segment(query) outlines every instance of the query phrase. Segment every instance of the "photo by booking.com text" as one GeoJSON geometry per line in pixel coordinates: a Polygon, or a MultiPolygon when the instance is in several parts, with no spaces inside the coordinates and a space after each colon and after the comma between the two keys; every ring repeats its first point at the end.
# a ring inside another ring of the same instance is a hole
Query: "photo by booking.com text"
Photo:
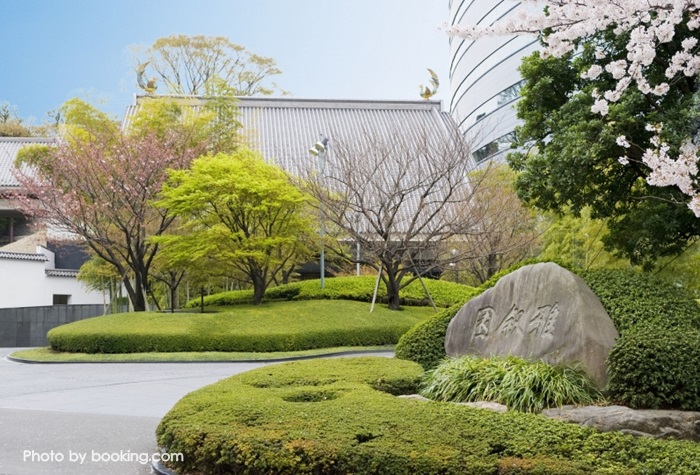
{"type": "Polygon", "coordinates": [[[128,465],[138,464],[146,466],[163,463],[184,461],[184,455],[180,453],[156,452],[152,453],[146,452],[137,452],[129,450],[108,451],[94,450],[85,451],[75,450],[58,450],[40,451],[32,449],[24,449],[22,453],[22,459],[24,463],[36,465],[38,469],[42,465],[51,465],[63,467],[70,471],[70,466],[91,466],[95,468],[99,467],[103,469],[111,467],[115,469],[109,473],[128,473],[128,465]]]}

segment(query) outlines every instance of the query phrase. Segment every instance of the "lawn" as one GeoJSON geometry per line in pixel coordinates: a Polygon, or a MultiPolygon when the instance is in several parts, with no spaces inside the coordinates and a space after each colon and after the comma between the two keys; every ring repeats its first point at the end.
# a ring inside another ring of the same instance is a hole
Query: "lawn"
{"type": "Polygon", "coordinates": [[[195,362],[244,362],[263,361],[270,362],[294,359],[305,359],[338,355],[350,353],[392,351],[394,350],[394,345],[385,345],[381,346],[351,346],[283,352],[220,352],[214,351],[192,352],[155,352],[110,354],[88,353],[58,352],[48,347],[23,350],[12,353],[10,357],[22,362],[49,363],[126,363],[195,362]]]}
{"type": "Polygon", "coordinates": [[[52,350],[77,353],[208,352],[288,352],[324,348],[387,345],[394,345],[403,333],[432,314],[433,310],[427,307],[406,307],[401,311],[391,311],[381,306],[375,307],[374,312],[369,314],[370,305],[366,303],[340,300],[312,300],[270,303],[259,305],[244,305],[215,309],[216,313],[159,313],[153,312],[121,314],[92,318],[57,327],[47,334],[52,350]]]}

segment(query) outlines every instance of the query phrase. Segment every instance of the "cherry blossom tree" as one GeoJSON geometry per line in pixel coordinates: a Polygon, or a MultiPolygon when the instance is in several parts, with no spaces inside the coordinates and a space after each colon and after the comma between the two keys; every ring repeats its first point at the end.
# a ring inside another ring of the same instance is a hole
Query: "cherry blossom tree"
{"type": "MultiPolygon", "coordinates": [[[[695,78],[700,70],[700,48],[698,42],[700,22],[700,0],[522,0],[523,6],[540,6],[543,10],[523,9],[490,26],[454,26],[447,28],[450,35],[474,39],[481,36],[526,33],[540,34],[543,44],[541,56],[561,57],[578,49],[583,42],[593,43],[596,48],[594,62],[582,73],[583,77],[594,81],[604,75],[614,79],[614,87],[593,91],[595,100],[590,110],[603,117],[607,116],[612,106],[620,101],[630,88],[635,88],[651,103],[659,102],[674,88],[687,86],[686,78],[695,78]],[[621,57],[616,50],[610,50],[602,32],[626,39],[626,54],[621,57]],[[660,53],[669,58],[662,74],[656,74],[660,53]]],[[[639,146],[622,134],[616,140],[621,149],[640,147],[639,161],[651,170],[646,179],[649,184],[656,186],[675,186],[689,198],[688,207],[700,217],[700,185],[698,181],[698,155],[700,148],[697,139],[697,129],[679,138],[676,131],[664,129],[664,123],[650,121],[645,128],[651,135],[650,143],[639,146]]],[[[621,153],[620,164],[630,165],[629,154],[621,153]]],[[[690,90],[688,94],[696,94],[698,90],[690,90]]]]}
{"type": "Polygon", "coordinates": [[[19,167],[18,178],[26,193],[21,201],[24,211],[45,220],[56,228],[81,237],[96,255],[113,266],[120,275],[135,311],[146,310],[149,271],[159,246],[151,242],[148,237],[162,234],[173,221],[165,209],[154,207],[152,203],[166,178],[168,169],[183,169],[203,150],[182,144],[182,137],[175,134],[160,136],[153,133],[125,135],[104,133],[79,142],[79,146],[67,141],[60,142],[42,155],[35,155],[31,167],[19,167]]]}
{"type": "Polygon", "coordinates": [[[185,114],[179,105],[171,101],[153,101],[142,108],[125,128],[120,128],[113,119],[98,109],[78,99],[72,99],[61,107],[60,134],[54,145],[26,147],[19,153],[16,173],[23,192],[17,199],[24,212],[40,218],[53,229],[63,231],[66,239],[80,240],[86,243],[96,256],[110,264],[125,286],[134,310],[146,310],[150,274],[159,245],[149,239],[162,233],[174,222],[165,209],[153,204],[167,176],[168,169],[186,169],[193,159],[205,153],[232,149],[237,139],[232,132],[218,133],[218,128],[231,126],[231,121],[223,120],[221,115],[205,110],[200,114],[185,114]]]}

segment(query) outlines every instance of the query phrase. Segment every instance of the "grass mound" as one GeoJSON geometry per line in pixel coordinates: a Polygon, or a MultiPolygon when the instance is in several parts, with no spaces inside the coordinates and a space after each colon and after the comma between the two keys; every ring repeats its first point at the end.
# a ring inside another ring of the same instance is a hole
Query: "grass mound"
{"type": "Polygon", "coordinates": [[[395,344],[403,333],[434,312],[428,307],[408,307],[398,312],[377,306],[371,315],[368,304],[348,301],[321,301],[283,302],[255,306],[243,305],[213,313],[174,314],[150,312],[112,315],[83,320],[52,329],[47,336],[52,349],[57,351],[87,353],[195,352],[208,351],[237,352],[280,352],[346,346],[369,346],[395,344]]]}
{"type": "Polygon", "coordinates": [[[602,396],[582,369],[564,365],[551,365],[541,361],[533,362],[511,356],[484,358],[472,355],[467,355],[462,357],[447,359],[436,368],[426,373],[422,383],[421,394],[433,400],[457,402],[491,401],[504,404],[511,410],[538,413],[549,407],[558,407],[569,404],[586,405],[593,404],[602,400],[602,396]]]}
{"type": "Polygon", "coordinates": [[[349,346],[285,352],[220,352],[216,351],[190,352],[167,352],[123,353],[114,354],[57,352],[48,347],[16,351],[8,355],[15,361],[31,363],[143,363],[166,362],[230,362],[273,361],[303,359],[342,355],[350,353],[390,352],[394,350],[394,345],[383,345],[381,346],[349,346]]]}
{"type": "MultiPolygon", "coordinates": [[[[340,277],[325,279],[324,289],[320,289],[320,280],[310,280],[288,284],[270,288],[265,292],[264,300],[268,301],[281,300],[302,300],[337,299],[370,302],[373,294],[376,278],[371,276],[361,276],[359,277],[340,277]]],[[[462,303],[469,299],[475,290],[471,287],[451,282],[428,279],[423,280],[436,306],[445,307],[462,303]]],[[[252,290],[222,292],[204,297],[204,306],[222,306],[250,303],[254,300],[252,290]]],[[[420,282],[415,281],[401,291],[401,305],[430,305],[428,298],[420,282]]],[[[378,291],[378,302],[386,301],[386,287],[381,282],[378,291]]],[[[186,303],[185,308],[195,308],[200,306],[200,298],[195,298],[186,303]]]]}
{"type": "Polygon", "coordinates": [[[513,412],[502,414],[446,403],[427,403],[393,396],[415,391],[422,372],[420,365],[406,361],[382,358],[349,358],[299,362],[265,367],[235,376],[187,395],[162,420],[157,430],[158,443],[169,452],[184,453],[184,461],[173,466],[181,474],[369,474],[570,474],[636,474],[645,473],[682,475],[700,473],[700,446],[696,443],[635,438],[618,433],[601,433],[592,429],[550,420],[538,415],[513,412]]]}

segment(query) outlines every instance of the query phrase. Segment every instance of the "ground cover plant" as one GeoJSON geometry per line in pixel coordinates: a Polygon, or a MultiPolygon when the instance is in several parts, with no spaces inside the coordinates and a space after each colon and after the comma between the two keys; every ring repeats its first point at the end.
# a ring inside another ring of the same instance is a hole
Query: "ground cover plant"
{"type": "Polygon", "coordinates": [[[427,398],[440,401],[459,402],[491,401],[504,404],[511,410],[537,413],[549,407],[560,407],[568,404],[587,405],[602,401],[603,397],[582,369],[573,366],[548,364],[542,361],[533,362],[512,356],[497,356],[486,358],[473,355],[466,355],[458,358],[448,358],[437,367],[424,375],[420,393],[427,398]]]}
{"type": "MultiPolygon", "coordinates": [[[[339,299],[371,302],[377,277],[369,276],[358,277],[337,277],[325,280],[325,288],[321,289],[319,279],[292,283],[270,288],[265,292],[264,301],[288,300],[339,299]]],[[[447,307],[467,301],[474,294],[474,288],[456,283],[431,279],[422,279],[437,307],[447,307]]],[[[253,301],[253,290],[239,290],[219,293],[204,297],[204,306],[219,306],[249,303],[253,301]]],[[[420,282],[415,281],[401,291],[400,295],[402,305],[430,305],[430,302],[420,282]]],[[[387,294],[385,285],[381,281],[378,290],[378,302],[385,302],[387,294]]],[[[185,308],[195,308],[201,305],[200,298],[195,298],[186,303],[185,308]]]]}
{"type": "Polygon", "coordinates": [[[150,312],[113,315],[83,320],[52,329],[47,336],[52,349],[59,351],[90,353],[188,352],[197,351],[257,352],[297,351],[318,348],[396,344],[400,336],[417,323],[434,312],[430,307],[406,307],[401,311],[391,311],[378,305],[370,315],[368,303],[337,300],[317,300],[256,305],[242,305],[212,313],[175,314],[150,312]]]}
{"type": "Polygon", "coordinates": [[[593,429],[551,420],[538,415],[510,412],[503,414],[448,403],[419,401],[395,397],[416,391],[422,371],[418,364],[395,359],[364,357],[300,362],[269,366],[235,376],[187,395],[162,420],[157,430],[158,443],[169,452],[184,453],[184,462],[172,466],[181,474],[373,474],[558,474],[581,475],[593,473],[613,475],[650,474],[686,475],[700,473],[700,446],[694,443],[637,438],[619,433],[602,433],[593,429]]]}

